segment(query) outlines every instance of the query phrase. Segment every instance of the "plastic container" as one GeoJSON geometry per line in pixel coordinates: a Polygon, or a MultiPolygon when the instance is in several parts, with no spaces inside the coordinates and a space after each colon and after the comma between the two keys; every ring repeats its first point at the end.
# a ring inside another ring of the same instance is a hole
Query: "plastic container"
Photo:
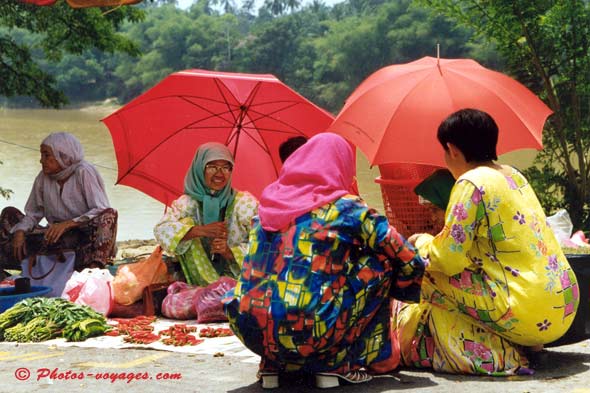
{"type": "Polygon", "coordinates": [[[576,276],[578,283],[580,296],[580,300],[576,315],[572,324],[568,331],[562,337],[555,341],[546,345],[547,347],[571,344],[590,338],[590,254],[566,254],[567,259],[576,276]]]}
{"type": "Polygon", "coordinates": [[[34,297],[39,297],[48,294],[52,289],[51,287],[43,286],[31,286],[30,292],[22,294],[15,294],[14,291],[15,291],[14,287],[0,288],[0,313],[1,313],[10,308],[15,304],[24,299],[34,297]]]}

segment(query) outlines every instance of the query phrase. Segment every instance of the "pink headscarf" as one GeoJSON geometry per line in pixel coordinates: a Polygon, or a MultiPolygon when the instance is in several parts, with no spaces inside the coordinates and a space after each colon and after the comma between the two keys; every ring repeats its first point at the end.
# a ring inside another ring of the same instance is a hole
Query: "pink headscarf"
{"type": "Polygon", "coordinates": [[[356,172],[356,165],[353,152],[350,145],[344,138],[332,133],[320,133],[296,150],[285,162],[277,180],[266,187],[261,196],[259,207],[259,215],[261,224],[264,229],[270,231],[278,231],[286,227],[298,217],[317,208],[335,200],[344,195],[354,192],[353,183],[356,172]]]}

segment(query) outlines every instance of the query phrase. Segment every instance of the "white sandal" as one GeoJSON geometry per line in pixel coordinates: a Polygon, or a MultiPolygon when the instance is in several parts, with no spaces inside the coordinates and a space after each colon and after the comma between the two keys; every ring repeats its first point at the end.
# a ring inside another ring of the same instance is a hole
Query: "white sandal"
{"type": "Polygon", "coordinates": [[[365,371],[361,370],[353,370],[343,374],[327,372],[317,373],[315,376],[315,383],[317,388],[331,388],[340,386],[342,384],[357,384],[371,381],[373,377],[365,371]]]}
{"type": "Polygon", "coordinates": [[[276,372],[258,372],[257,376],[262,385],[263,390],[264,389],[274,389],[279,387],[279,374],[276,372]]]}

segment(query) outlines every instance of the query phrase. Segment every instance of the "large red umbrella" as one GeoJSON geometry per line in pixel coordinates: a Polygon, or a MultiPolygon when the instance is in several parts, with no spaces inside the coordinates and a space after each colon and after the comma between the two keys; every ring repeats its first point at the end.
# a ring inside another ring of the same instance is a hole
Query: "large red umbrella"
{"type": "Polygon", "coordinates": [[[297,136],[310,137],[325,130],[333,120],[333,116],[298,94],[272,75],[243,74],[200,70],[189,70],[173,73],[155,86],[103,120],[109,129],[113,140],[118,164],[118,183],[133,187],[168,205],[184,191],[184,178],[198,146],[206,142],[218,142],[226,144],[234,154],[235,164],[232,178],[234,188],[249,191],[258,197],[265,186],[276,179],[281,163],[278,152],[279,145],[290,137],[297,136]]]}
{"type": "Polygon", "coordinates": [[[435,138],[439,123],[452,113],[462,108],[475,108],[489,113],[499,125],[498,154],[524,148],[542,149],[542,131],[546,119],[552,112],[543,102],[523,85],[503,74],[485,68],[472,59],[439,59],[431,57],[425,57],[419,60],[405,64],[388,66],[377,71],[364,80],[348,98],[340,113],[328,130],[342,135],[351,141],[364,152],[372,164],[397,163],[418,163],[445,166],[443,150],[435,138]]]}

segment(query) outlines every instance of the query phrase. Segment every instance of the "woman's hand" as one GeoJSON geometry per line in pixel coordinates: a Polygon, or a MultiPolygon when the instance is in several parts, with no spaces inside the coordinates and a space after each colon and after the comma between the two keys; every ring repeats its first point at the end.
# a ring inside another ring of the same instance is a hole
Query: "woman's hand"
{"type": "Polygon", "coordinates": [[[233,259],[233,254],[227,243],[227,239],[220,238],[216,238],[212,240],[211,245],[211,253],[214,254],[218,254],[222,255],[225,259],[233,259]]]}
{"type": "Polygon", "coordinates": [[[19,262],[24,258],[26,254],[25,235],[24,230],[19,230],[14,233],[12,244],[13,248],[13,254],[19,262]]]}
{"type": "Polygon", "coordinates": [[[216,222],[200,226],[194,226],[192,230],[195,230],[197,237],[220,238],[227,239],[227,228],[225,222],[216,222]]]}
{"type": "Polygon", "coordinates": [[[70,220],[67,221],[51,224],[45,234],[45,239],[48,244],[52,244],[58,241],[62,234],[71,228],[78,226],[76,222],[70,220]]]}

